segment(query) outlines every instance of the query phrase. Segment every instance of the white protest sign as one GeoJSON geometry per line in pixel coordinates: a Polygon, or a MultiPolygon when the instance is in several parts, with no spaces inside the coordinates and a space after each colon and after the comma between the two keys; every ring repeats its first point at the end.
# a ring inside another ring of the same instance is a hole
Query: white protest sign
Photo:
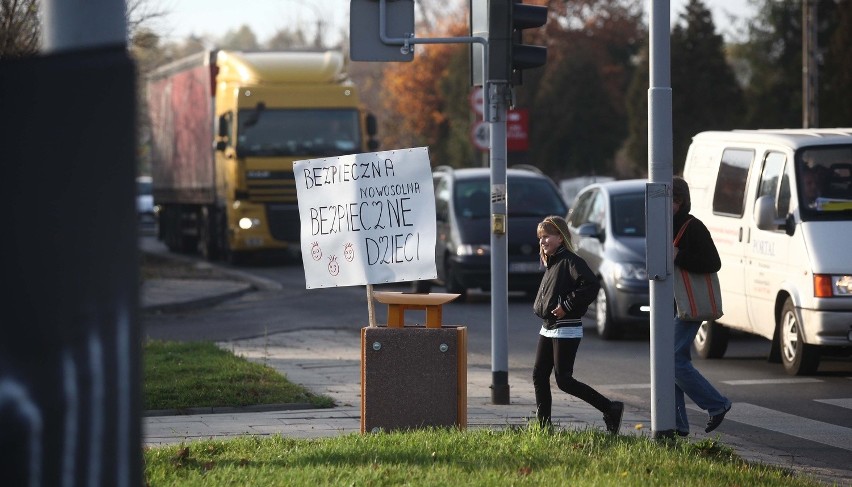
{"type": "Polygon", "coordinates": [[[435,256],[436,224],[434,195],[431,170],[427,147],[416,148],[297,161],[293,164],[301,225],[301,250],[307,289],[316,288],[375,284],[436,278],[435,256]]]}

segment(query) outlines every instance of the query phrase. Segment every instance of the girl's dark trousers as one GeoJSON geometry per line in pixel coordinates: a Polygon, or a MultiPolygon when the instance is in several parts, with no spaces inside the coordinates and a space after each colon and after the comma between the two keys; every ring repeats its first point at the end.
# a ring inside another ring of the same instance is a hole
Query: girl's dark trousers
{"type": "Polygon", "coordinates": [[[603,413],[610,408],[610,400],[605,397],[589,386],[573,378],[573,366],[581,338],[550,338],[539,335],[539,339],[533,371],[533,379],[537,409],[537,418],[541,424],[550,423],[552,400],[550,384],[550,373],[555,370],[556,382],[560,390],[577,397],[588,403],[603,413]]]}

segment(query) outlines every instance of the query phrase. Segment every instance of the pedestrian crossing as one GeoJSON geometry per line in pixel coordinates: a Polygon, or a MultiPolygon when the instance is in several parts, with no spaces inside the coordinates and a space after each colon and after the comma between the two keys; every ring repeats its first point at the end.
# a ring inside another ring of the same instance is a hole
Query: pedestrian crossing
{"type": "MultiPolygon", "coordinates": [[[[726,420],[783,434],[852,452],[852,428],[833,424],[779,411],[748,403],[735,401],[732,411],[726,420]]],[[[790,378],[756,379],[719,381],[730,386],[783,385],[817,383],[826,382],[818,378],[796,377],[790,378]]],[[[813,399],[814,402],[845,409],[852,409],[852,397],[848,398],[813,399]]],[[[606,390],[626,390],[651,389],[651,383],[638,383],[636,384],[616,384],[599,386],[606,390]]],[[[688,401],[687,408],[696,411],[705,412],[688,401]]]]}
{"type": "MultiPolygon", "coordinates": [[[[752,426],[846,450],[852,451],[852,428],[845,427],[782,412],[748,403],[735,402],[732,411],[725,419],[752,426]]],[[[814,400],[830,404],[835,401],[839,401],[841,407],[852,408],[852,399],[814,400]]],[[[698,411],[704,411],[690,403],[687,408],[698,411]]]]}

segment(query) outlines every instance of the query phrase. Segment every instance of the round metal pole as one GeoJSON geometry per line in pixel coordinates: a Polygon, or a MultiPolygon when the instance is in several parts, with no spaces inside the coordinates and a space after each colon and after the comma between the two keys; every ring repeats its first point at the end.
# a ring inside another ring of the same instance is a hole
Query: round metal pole
{"type": "Polygon", "coordinates": [[[508,382],[508,294],[507,271],[507,181],[506,175],[507,157],[506,124],[509,88],[508,81],[494,82],[489,81],[486,86],[487,102],[489,106],[488,114],[490,125],[491,205],[491,266],[492,372],[492,404],[510,404],[510,390],[508,382]]]}
{"type": "MultiPolygon", "coordinates": [[[[668,184],[668,207],[670,207],[672,177],[673,173],[672,118],[672,94],[670,76],[670,0],[653,0],[651,11],[650,69],[648,125],[649,157],[648,164],[649,182],[668,184]]],[[[673,283],[671,250],[664,254],[667,260],[665,268],[670,271],[660,279],[650,280],[651,328],[651,423],[653,436],[670,436],[675,431],[674,378],[673,283]]],[[[649,215],[646,241],[649,249],[659,245],[671,246],[672,215],[669,211],[662,215],[649,215]]],[[[648,268],[656,267],[654,262],[648,261],[648,268]]],[[[649,252],[649,260],[655,254],[649,252]]]]}

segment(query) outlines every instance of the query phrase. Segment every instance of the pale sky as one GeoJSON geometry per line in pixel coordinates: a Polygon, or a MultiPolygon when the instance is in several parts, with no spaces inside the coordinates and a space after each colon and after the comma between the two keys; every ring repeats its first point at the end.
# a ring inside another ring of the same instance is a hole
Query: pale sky
{"type": "MultiPolygon", "coordinates": [[[[307,25],[306,31],[310,33],[320,17],[325,24],[325,30],[332,43],[338,41],[340,29],[349,30],[349,0],[151,0],[170,14],[154,27],[163,36],[172,41],[181,40],[192,34],[201,35],[208,34],[218,38],[230,30],[235,30],[245,23],[251,28],[261,43],[267,41],[280,27],[297,24],[307,25]]],[[[712,12],[717,30],[730,38],[730,23],[726,12],[742,17],[751,16],[751,9],[744,0],[704,0],[712,12]]],[[[687,0],[670,0],[671,20],[675,21],[687,0]]],[[[651,0],[646,0],[646,10],[650,16],[651,0]]]]}

